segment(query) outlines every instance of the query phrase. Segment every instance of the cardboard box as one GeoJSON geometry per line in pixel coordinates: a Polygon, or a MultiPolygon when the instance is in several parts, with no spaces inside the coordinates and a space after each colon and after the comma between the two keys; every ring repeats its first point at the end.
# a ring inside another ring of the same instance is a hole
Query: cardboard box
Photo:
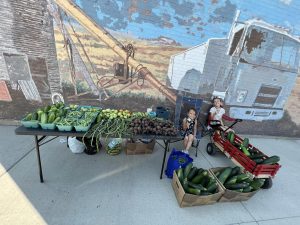
{"type": "Polygon", "coordinates": [[[154,139],[149,143],[145,144],[145,143],[139,141],[135,141],[133,144],[132,141],[127,141],[126,148],[126,153],[127,155],[142,154],[151,154],[153,151],[155,145],[155,141],[154,139]]]}
{"type": "Polygon", "coordinates": [[[219,202],[227,202],[242,201],[246,201],[256,194],[259,190],[254,191],[246,193],[239,192],[227,189],[224,186],[213,173],[221,170],[225,168],[226,167],[218,167],[216,168],[211,168],[210,171],[215,177],[217,181],[222,187],[225,191],[223,195],[219,200],[219,202]]]}
{"type": "MultiPolygon", "coordinates": [[[[224,192],[223,188],[217,182],[218,188],[218,193],[213,194],[205,196],[191,195],[193,194],[185,193],[185,192],[181,184],[175,171],[174,171],[173,175],[172,186],[174,190],[178,203],[180,207],[186,207],[203,205],[212,204],[216,203],[222,196],[224,192]]],[[[210,171],[208,171],[211,177],[212,176],[213,176],[210,171]]]]}

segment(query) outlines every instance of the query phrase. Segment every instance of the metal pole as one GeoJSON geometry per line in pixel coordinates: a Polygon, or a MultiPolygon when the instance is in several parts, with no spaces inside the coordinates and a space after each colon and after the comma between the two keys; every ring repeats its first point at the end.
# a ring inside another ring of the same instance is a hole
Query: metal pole
{"type": "Polygon", "coordinates": [[[165,163],[166,155],[167,152],[169,147],[169,142],[171,141],[167,140],[164,140],[165,147],[164,148],[164,155],[162,165],[160,177],[161,180],[162,178],[162,176],[164,168],[165,163]]]}
{"type": "Polygon", "coordinates": [[[38,137],[39,136],[35,135],[35,140],[36,150],[38,162],[39,170],[40,182],[42,183],[44,182],[43,177],[41,162],[40,155],[39,146],[39,142],[38,137]]]}

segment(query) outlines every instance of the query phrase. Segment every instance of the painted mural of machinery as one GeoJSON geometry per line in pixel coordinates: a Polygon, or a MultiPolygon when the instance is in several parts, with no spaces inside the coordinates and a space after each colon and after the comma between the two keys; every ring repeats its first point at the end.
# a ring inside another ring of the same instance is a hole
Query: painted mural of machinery
{"type": "MultiPolygon", "coordinates": [[[[115,75],[107,81],[107,77],[103,76],[97,76],[98,80],[97,85],[91,80],[91,76],[86,72],[85,78],[93,92],[100,95],[99,99],[101,99],[102,94],[105,94],[104,100],[111,98],[106,92],[106,89],[117,84],[123,84],[123,87],[116,92],[119,92],[127,88],[135,82],[139,82],[139,80],[146,80],[155,88],[174,104],[176,101],[176,94],[159,81],[149,70],[136,60],[134,58],[134,49],[132,45],[124,46],[107,31],[96,23],[89,17],[74,3],[70,0],[54,0],[55,3],[67,14],[78,22],[97,39],[102,41],[124,60],[124,63],[118,63],[114,64],[115,75]],[[133,72],[129,73],[129,67],[133,68],[133,72]]],[[[65,39],[71,41],[70,35],[68,33],[67,29],[63,28],[63,21],[56,9],[52,7],[52,14],[54,18],[60,26],[65,39]]],[[[76,50],[76,46],[71,43],[72,49],[76,50]]],[[[74,63],[69,50],[70,61],[74,63]]],[[[81,45],[86,57],[88,58],[83,46],[81,45]]],[[[80,60],[76,63],[84,61],[77,55],[80,60]]],[[[52,0],[47,1],[53,6],[52,0]]],[[[93,64],[89,61],[93,69],[93,64]]],[[[80,40],[78,40],[80,45],[80,40]]]]}
{"type": "Polygon", "coordinates": [[[171,56],[168,72],[168,81],[170,86],[177,90],[202,96],[207,95],[216,95],[224,98],[226,105],[230,107],[229,113],[231,117],[257,121],[266,120],[277,120],[283,117],[284,110],[284,106],[294,86],[298,74],[300,53],[300,40],[292,36],[283,28],[274,26],[265,22],[258,20],[251,20],[244,22],[238,22],[239,11],[236,16],[229,35],[227,38],[213,38],[202,44],[191,48],[181,53],[171,56]]]}

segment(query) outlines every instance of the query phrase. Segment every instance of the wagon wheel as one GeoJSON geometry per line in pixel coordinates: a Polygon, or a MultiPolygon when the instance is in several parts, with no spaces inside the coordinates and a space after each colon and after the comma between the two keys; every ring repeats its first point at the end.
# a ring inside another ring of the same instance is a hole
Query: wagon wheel
{"type": "Polygon", "coordinates": [[[208,143],[206,149],[207,153],[210,155],[215,155],[216,154],[216,150],[213,143],[208,143]]]}
{"type": "Polygon", "coordinates": [[[262,187],[262,189],[270,189],[272,186],[272,182],[273,184],[272,179],[273,178],[268,178],[266,179],[265,180],[265,181],[262,187]]]}

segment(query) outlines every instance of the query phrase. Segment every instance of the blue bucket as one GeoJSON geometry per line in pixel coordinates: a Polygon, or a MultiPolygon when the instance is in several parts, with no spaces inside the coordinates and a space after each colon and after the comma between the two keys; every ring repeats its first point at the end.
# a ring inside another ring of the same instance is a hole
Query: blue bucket
{"type": "Polygon", "coordinates": [[[169,178],[173,178],[173,171],[178,169],[181,168],[185,168],[189,163],[193,162],[193,159],[188,155],[180,151],[177,151],[174,147],[168,159],[167,165],[167,169],[165,171],[165,175],[169,178]]]}

